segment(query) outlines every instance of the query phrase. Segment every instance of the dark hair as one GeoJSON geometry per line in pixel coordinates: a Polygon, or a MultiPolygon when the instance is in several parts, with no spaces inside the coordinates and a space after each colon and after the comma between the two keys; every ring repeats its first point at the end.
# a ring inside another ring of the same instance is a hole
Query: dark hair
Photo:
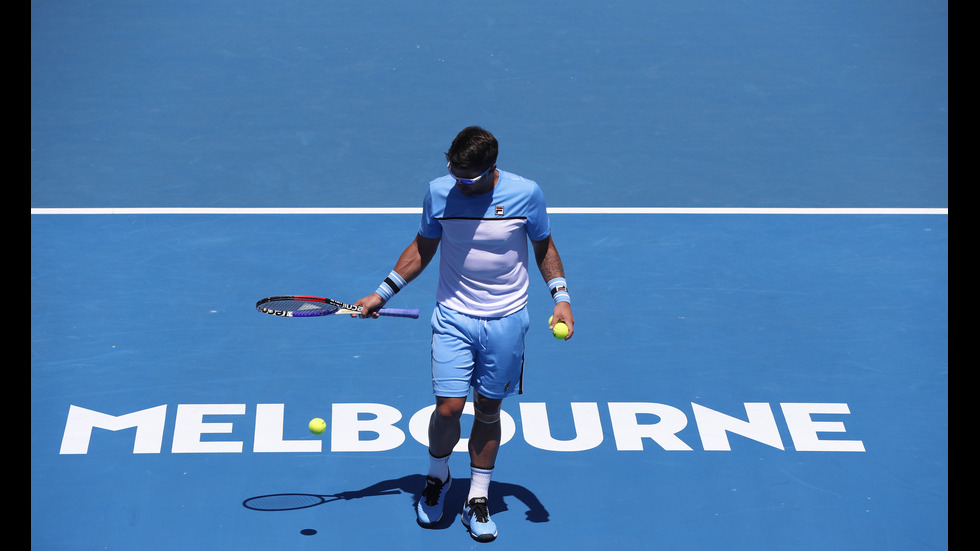
{"type": "Polygon", "coordinates": [[[498,147],[497,140],[489,131],[477,126],[470,126],[461,131],[453,141],[449,151],[445,154],[448,162],[456,169],[487,169],[495,163],[498,155],[498,147]]]}

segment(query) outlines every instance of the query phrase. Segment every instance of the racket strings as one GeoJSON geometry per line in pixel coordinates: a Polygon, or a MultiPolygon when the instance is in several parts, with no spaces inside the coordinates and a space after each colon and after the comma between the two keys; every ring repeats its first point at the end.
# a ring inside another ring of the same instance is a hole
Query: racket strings
{"type": "Polygon", "coordinates": [[[260,309],[268,313],[292,313],[310,315],[328,315],[337,311],[339,307],[324,302],[301,299],[277,299],[262,302],[259,306],[260,309]]]}

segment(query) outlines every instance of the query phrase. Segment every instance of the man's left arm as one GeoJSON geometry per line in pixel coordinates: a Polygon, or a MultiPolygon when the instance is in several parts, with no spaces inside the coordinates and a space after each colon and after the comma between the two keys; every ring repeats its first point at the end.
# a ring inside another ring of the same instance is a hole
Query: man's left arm
{"type": "Polygon", "coordinates": [[[551,236],[539,241],[532,241],[536,262],[543,278],[549,284],[549,288],[556,299],[554,310],[551,322],[551,328],[559,322],[563,322],[570,328],[566,340],[571,338],[574,332],[574,319],[564,282],[565,275],[561,259],[553,240],[551,236]]]}

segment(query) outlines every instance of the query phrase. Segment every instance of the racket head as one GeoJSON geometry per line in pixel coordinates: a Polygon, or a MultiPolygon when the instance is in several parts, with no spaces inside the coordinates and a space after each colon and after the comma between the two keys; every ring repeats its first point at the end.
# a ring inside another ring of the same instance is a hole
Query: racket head
{"type": "Polygon", "coordinates": [[[270,297],[259,300],[256,304],[256,310],[266,314],[284,317],[318,317],[332,315],[341,311],[357,313],[362,309],[356,306],[342,303],[322,297],[298,295],[283,295],[270,297]]]}

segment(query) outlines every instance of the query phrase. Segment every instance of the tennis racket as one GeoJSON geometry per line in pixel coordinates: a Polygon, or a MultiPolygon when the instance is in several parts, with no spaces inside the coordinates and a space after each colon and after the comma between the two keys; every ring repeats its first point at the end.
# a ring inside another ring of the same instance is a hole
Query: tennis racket
{"type": "MultiPolygon", "coordinates": [[[[355,314],[360,314],[363,309],[359,306],[353,305],[322,297],[295,295],[266,297],[256,303],[256,309],[260,312],[271,315],[285,317],[319,317],[332,315],[355,314]]],[[[376,311],[380,316],[411,318],[419,318],[419,309],[399,309],[383,308],[376,311]]]]}

